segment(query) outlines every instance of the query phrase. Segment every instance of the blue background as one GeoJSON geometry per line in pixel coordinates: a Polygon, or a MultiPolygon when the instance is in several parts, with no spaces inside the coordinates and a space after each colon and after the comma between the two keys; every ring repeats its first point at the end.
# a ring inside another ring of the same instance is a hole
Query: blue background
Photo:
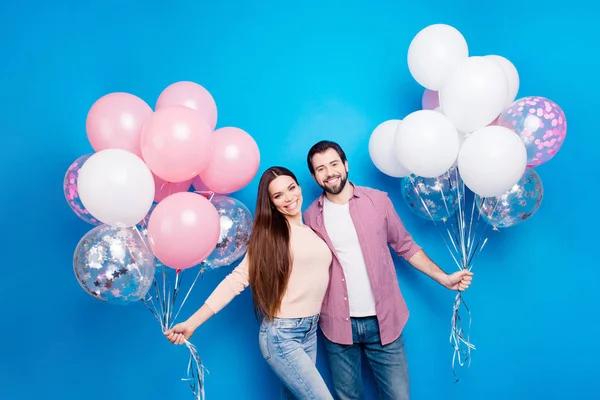
{"type": "MultiPolygon", "coordinates": [[[[305,166],[305,153],[315,141],[326,138],[339,141],[349,155],[352,181],[388,191],[412,235],[445,270],[454,269],[449,255],[430,223],[412,216],[400,198],[399,182],[378,172],[369,159],[367,144],[371,131],[384,120],[402,117],[419,108],[422,90],[407,71],[406,54],[411,38],[421,29],[434,22],[455,25],[466,37],[472,55],[499,54],[512,60],[522,76],[519,97],[538,94],[556,101],[566,112],[569,124],[566,143],[553,161],[537,168],[546,189],[541,210],[525,224],[494,234],[475,267],[474,282],[466,297],[473,314],[472,340],[477,346],[470,369],[460,369],[461,380],[455,385],[451,367],[452,350],[448,342],[453,294],[398,260],[399,281],[412,314],[405,331],[414,399],[597,399],[600,325],[597,304],[599,265],[593,245],[597,238],[598,82],[597,21],[581,1],[482,2],[470,1],[305,1],[301,2],[201,1],[112,0],[92,1],[4,1],[0,6],[0,74],[2,261],[0,280],[0,399],[191,399],[184,377],[187,358],[186,348],[169,345],[143,304],[120,307],[98,302],[81,290],[72,272],[72,255],[77,242],[89,228],[70,211],[62,192],[62,177],[72,161],[91,150],[85,131],[86,113],[97,98],[113,91],[136,93],[153,107],[160,92],[174,81],[191,80],[203,85],[215,96],[219,109],[218,126],[238,126],[254,136],[262,153],[260,172],[272,164],[285,164],[297,173],[304,188],[305,206],[319,193],[305,166]]],[[[248,290],[199,330],[193,338],[210,373],[206,378],[207,399],[278,399],[278,382],[260,356],[250,294],[248,290]]],[[[182,313],[189,316],[230,269],[205,274],[182,313]]],[[[257,179],[235,195],[253,210],[257,179]]],[[[324,349],[320,345],[319,369],[330,383],[324,349]]],[[[374,398],[372,379],[367,375],[369,397],[374,398]]]]}

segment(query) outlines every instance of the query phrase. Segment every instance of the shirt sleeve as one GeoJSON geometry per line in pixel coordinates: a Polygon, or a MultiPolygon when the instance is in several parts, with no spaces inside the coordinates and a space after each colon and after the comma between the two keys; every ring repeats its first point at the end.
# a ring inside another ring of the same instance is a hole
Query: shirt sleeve
{"type": "Polygon", "coordinates": [[[248,254],[246,253],[241,263],[218,285],[205,302],[206,305],[216,314],[227,305],[249,285],[249,269],[248,254]]]}
{"type": "Polygon", "coordinates": [[[412,237],[405,228],[400,218],[396,212],[393,204],[386,193],[384,196],[385,209],[387,224],[387,232],[388,242],[397,254],[402,257],[407,261],[421,249],[421,247],[415,243],[412,237]]]}

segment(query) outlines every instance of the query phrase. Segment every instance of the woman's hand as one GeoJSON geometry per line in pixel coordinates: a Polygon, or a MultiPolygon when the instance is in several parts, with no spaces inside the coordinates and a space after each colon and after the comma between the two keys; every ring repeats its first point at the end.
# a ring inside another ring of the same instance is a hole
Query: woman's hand
{"type": "Polygon", "coordinates": [[[195,331],[196,327],[193,326],[189,321],[185,321],[176,325],[164,333],[167,338],[171,343],[181,345],[187,340],[189,340],[195,331]]]}

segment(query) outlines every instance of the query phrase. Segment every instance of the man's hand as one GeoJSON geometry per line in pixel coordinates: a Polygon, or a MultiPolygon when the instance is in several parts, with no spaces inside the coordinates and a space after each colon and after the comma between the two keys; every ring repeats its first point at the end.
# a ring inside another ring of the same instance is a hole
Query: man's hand
{"type": "Polygon", "coordinates": [[[443,286],[451,290],[456,291],[466,291],[471,284],[473,273],[467,270],[462,270],[446,276],[443,283],[442,282],[443,286]]]}

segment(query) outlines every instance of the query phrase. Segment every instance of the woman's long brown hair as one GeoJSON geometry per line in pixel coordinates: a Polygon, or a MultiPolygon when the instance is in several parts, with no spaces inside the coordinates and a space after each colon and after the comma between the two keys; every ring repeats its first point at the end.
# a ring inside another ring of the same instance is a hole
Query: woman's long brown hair
{"type": "Polygon", "coordinates": [[[286,290],[291,270],[292,260],[290,249],[290,239],[289,226],[286,218],[274,208],[269,191],[269,184],[276,178],[283,175],[291,177],[297,183],[296,176],[289,170],[283,167],[274,166],[264,172],[259,183],[253,227],[248,246],[249,274],[249,281],[252,291],[254,305],[257,315],[271,321],[278,312],[286,290]]]}

